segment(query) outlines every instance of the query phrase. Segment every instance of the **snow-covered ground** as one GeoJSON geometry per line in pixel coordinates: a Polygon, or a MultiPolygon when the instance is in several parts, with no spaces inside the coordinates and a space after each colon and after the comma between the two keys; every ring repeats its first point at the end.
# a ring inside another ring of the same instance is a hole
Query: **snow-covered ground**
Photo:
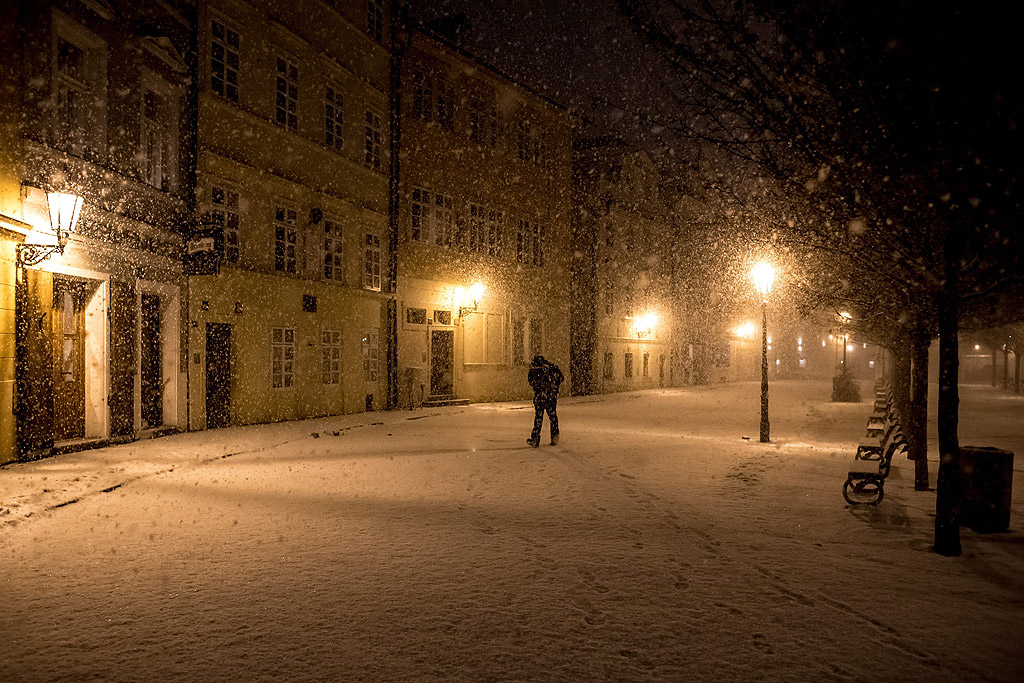
{"type": "MultiPolygon", "coordinates": [[[[964,556],[946,559],[930,552],[935,493],[913,491],[912,462],[896,460],[880,507],[849,508],[841,498],[841,483],[870,406],[829,404],[827,382],[774,382],[771,388],[772,444],[757,443],[759,390],[755,384],[649,391],[561,401],[562,444],[525,447],[533,410],[525,403],[483,404],[425,411],[383,413],[185,434],[0,469],[0,681],[302,681],[819,681],[1019,681],[1024,679],[1024,541],[1019,471],[1010,533],[983,535],[963,530],[964,556]]],[[[1024,399],[987,387],[963,387],[962,442],[1024,452],[1024,399]]]]}

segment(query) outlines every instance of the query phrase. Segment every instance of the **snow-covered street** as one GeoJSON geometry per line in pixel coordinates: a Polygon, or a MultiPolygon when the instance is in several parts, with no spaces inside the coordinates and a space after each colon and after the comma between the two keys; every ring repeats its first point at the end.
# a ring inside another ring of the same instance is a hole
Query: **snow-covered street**
{"type": "Polygon", "coordinates": [[[561,445],[526,446],[533,410],[527,403],[484,404],[410,412],[375,413],[181,435],[0,468],[0,633],[0,681],[604,681],[1020,681],[1024,675],[1019,646],[1024,635],[1023,398],[989,387],[962,387],[961,443],[1014,449],[1018,458],[1010,533],[982,535],[963,529],[964,556],[949,559],[930,552],[935,494],[913,491],[913,463],[895,458],[881,506],[849,508],[840,489],[871,406],[830,403],[828,382],[771,383],[772,444],[757,443],[759,388],[750,383],[563,399],[560,403],[561,445]]]}

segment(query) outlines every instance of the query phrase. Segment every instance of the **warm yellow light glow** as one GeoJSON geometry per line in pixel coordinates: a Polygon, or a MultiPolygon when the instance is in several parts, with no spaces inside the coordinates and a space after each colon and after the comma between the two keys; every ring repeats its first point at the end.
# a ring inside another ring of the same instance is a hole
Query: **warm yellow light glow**
{"type": "Polygon", "coordinates": [[[798,341],[798,346],[802,345],[802,337],[798,337],[797,343],[798,341]]]}
{"type": "Polygon", "coordinates": [[[798,351],[802,351],[802,345],[798,345],[798,351]]]}
{"type": "Polygon", "coordinates": [[[980,350],[980,346],[979,344],[975,344],[974,346],[975,350],[980,350]]]}
{"type": "Polygon", "coordinates": [[[754,323],[751,321],[747,321],[736,328],[735,332],[738,337],[750,339],[754,337],[756,330],[754,323]]]}
{"type": "Polygon", "coordinates": [[[848,344],[846,348],[846,349],[848,352],[852,352],[853,348],[854,348],[852,344],[848,344]]]}
{"type": "Polygon", "coordinates": [[[481,299],[484,292],[484,285],[479,282],[474,282],[470,287],[470,294],[472,298],[474,305],[478,305],[481,299]]]}
{"type": "Polygon", "coordinates": [[[657,322],[657,315],[653,312],[648,312],[634,319],[634,329],[638,337],[650,335],[657,322]]]}
{"type": "Polygon", "coordinates": [[[844,311],[839,313],[840,317],[841,317],[846,321],[848,321],[852,319],[852,317],[850,313],[844,311]]]}
{"type": "Polygon", "coordinates": [[[775,275],[775,269],[769,264],[765,262],[759,262],[753,266],[750,272],[750,276],[754,284],[757,291],[763,296],[767,296],[771,291],[775,275]]]}
{"type": "Polygon", "coordinates": [[[64,243],[77,225],[84,201],[83,197],[74,194],[61,192],[48,192],[47,200],[50,216],[51,227],[57,233],[59,242],[64,243]]]}
{"type": "Polygon", "coordinates": [[[822,339],[821,346],[824,348],[826,345],[826,341],[822,339]]]}

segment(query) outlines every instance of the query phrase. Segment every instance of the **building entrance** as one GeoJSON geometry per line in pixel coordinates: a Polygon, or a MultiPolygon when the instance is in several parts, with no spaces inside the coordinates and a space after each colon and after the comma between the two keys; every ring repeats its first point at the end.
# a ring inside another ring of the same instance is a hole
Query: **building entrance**
{"type": "Polygon", "coordinates": [[[206,332],[206,428],[218,428],[230,425],[231,365],[231,324],[207,323],[206,332]]]}
{"type": "Polygon", "coordinates": [[[454,344],[454,330],[431,330],[431,341],[430,356],[431,360],[430,375],[430,396],[450,396],[454,393],[453,388],[454,344]]]}

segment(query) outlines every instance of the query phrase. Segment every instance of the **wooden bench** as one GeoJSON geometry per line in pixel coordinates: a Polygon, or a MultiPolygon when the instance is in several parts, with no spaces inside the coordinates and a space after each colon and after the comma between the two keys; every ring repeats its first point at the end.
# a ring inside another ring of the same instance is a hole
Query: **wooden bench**
{"type": "Polygon", "coordinates": [[[892,431],[883,448],[876,458],[855,458],[848,470],[848,475],[843,487],[843,497],[851,505],[861,505],[865,504],[876,505],[881,502],[884,496],[884,483],[891,469],[891,460],[896,452],[906,448],[897,428],[892,431]]]}

